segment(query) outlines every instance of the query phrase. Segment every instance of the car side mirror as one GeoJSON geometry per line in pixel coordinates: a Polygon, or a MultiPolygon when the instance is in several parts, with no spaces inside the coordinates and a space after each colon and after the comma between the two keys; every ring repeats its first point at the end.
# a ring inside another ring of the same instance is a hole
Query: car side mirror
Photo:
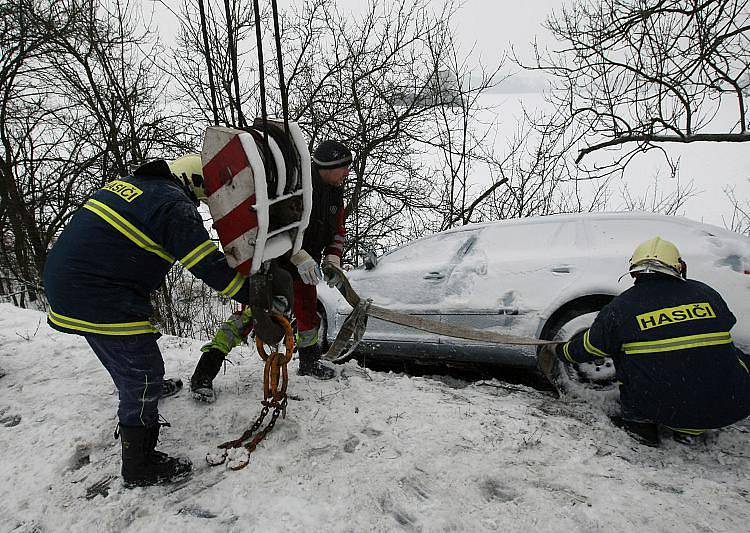
{"type": "Polygon", "coordinates": [[[371,270],[375,268],[378,264],[378,260],[376,254],[371,250],[367,250],[365,254],[364,265],[366,270],[371,270]]]}

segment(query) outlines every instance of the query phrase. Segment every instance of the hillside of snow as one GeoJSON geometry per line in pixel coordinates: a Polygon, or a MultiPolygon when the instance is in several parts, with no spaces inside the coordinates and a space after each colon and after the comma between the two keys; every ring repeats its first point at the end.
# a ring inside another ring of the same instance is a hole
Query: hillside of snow
{"type": "MultiPolygon", "coordinates": [[[[55,332],[46,325],[43,314],[2,304],[0,312],[0,420],[0,532],[58,532],[431,531],[747,531],[750,520],[750,426],[746,422],[711,434],[706,443],[689,449],[666,438],[661,449],[644,448],[612,425],[600,406],[577,400],[558,400],[549,393],[496,381],[470,383],[444,378],[411,377],[362,369],[352,362],[338,368],[338,378],[327,383],[296,376],[296,361],[292,363],[289,411],[251,457],[250,465],[240,472],[206,465],[204,458],[219,443],[239,436],[257,418],[262,394],[261,361],[248,346],[232,352],[232,362],[215,382],[219,397],[214,405],[197,404],[186,391],[161,402],[161,413],[173,426],[163,430],[160,450],[191,457],[195,475],[179,484],[127,490],[119,480],[119,441],[113,440],[117,396],[110,378],[82,338],[55,332]]],[[[198,358],[199,342],[166,336],[160,339],[168,375],[187,381],[198,358]]]]}

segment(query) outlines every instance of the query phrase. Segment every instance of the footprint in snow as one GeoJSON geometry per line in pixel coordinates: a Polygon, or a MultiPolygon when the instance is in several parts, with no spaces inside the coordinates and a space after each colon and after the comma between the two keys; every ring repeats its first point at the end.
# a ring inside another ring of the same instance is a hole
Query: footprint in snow
{"type": "Polygon", "coordinates": [[[352,435],[343,443],[343,448],[346,453],[353,453],[356,449],[360,442],[359,438],[353,435],[352,435]]]}
{"type": "Polygon", "coordinates": [[[518,493],[512,489],[507,487],[496,479],[492,478],[483,479],[479,484],[479,491],[485,501],[490,502],[495,501],[503,503],[512,501],[518,497],[518,493]]]}
{"type": "Polygon", "coordinates": [[[22,419],[21,415],[9,415],[7,416],[3,416],[0,420],[0,425],[6,427],[14,427],[20,424],[22,419]]]}
{"type": "Polygon", "coordinates": [[[418,500],[425,501],[431,499],[431,494],[427,487],[428,485],[418,477],[414,476],[401,478],[399,481],[399,485],[404,492],[408,495],[415,496],[418,500]]]}

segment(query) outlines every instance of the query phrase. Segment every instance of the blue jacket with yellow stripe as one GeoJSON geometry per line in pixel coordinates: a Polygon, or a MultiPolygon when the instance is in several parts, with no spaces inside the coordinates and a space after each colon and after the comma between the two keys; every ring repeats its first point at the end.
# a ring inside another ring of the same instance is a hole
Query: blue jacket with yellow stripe
{"type": "Polygon", "coordinates": [[[557,357],[572,362],[586,362],[605,356],[613,358],[620,387],[620,396],[624,417],[634,420],[648,420],[676,429],[708,429],[726,426],[750,415],[750,377],[748,373],[749,357],[733,345],[730,330],[737,321],[718,292],[701,282],[657,274],[640,275],[634,286],[617,297],[601,310],[590,329],[557,347],[557,357]]]}
{"type": "Polygon", "coordinates": [[[178,183],[172,179],[167,163],[159,160],[140,167],[133,175],[111,182],[95,193],[72,218],[50,251],[43,273],[45,291],[50,307],[47,320],[53,328],[66,332],[80,334],[130,335],[157,332],[149,320],[152,314],[149,294],[160,286],[174,262],[178,261],[194,275],[225,296],[246,304],[248,299],[247,279],[229,267],[224,256],[211,241],[195,205],[178,183]]]}

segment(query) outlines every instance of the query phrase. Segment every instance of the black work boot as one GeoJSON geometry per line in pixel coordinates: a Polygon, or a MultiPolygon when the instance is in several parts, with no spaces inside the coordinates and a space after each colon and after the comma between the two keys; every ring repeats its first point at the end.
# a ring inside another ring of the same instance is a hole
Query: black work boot
{"type": "Polygon", "coordinates": [[[210,403],[214,402],[216,398],[213,388],[212,381],[218,374],[226,355],[214,347],[208,351],[202,353],[199,361],[190,380],[190,386],[193,398],[199,401],[210,403]]]}
{"type": "Polygon", "coordinates": [[[192,471],[192,463],[186,458],[179,457],[175,458],[154,449],[158,440],[159,425],[149,427],[141,426],[128,426],[120,425],[119,430],[122,449],[122,474],[126,488],[140,487],[163,483],[167,483],[187,476],[192,471]]]}
{"type": "Polygon", "coordinates": [[[162,383],[162,390],[161,399],[176,395],[183,387],[183,383],[181,379],[177,378],[171,378],[169,379],[164,379],[162,383]]]}
{"type": "Polygon", "coordinates": [[[615,416],[610,418],[616,426],[623,429],[633,438],[640,443],[650,447],[659,447],[659,436],[657,424],[646,421],[642,421],[626,420],[619,416],[615,416]]]}
{"type": "Polygon", "coordinates": [[[306,347],[299,348],[299,366],[298,375],[304,376],[309,375],[321,380],[327,380],[331,379],[336,375],[334,370],[320,363],[321,350],[318,344],[306,347]]]}

